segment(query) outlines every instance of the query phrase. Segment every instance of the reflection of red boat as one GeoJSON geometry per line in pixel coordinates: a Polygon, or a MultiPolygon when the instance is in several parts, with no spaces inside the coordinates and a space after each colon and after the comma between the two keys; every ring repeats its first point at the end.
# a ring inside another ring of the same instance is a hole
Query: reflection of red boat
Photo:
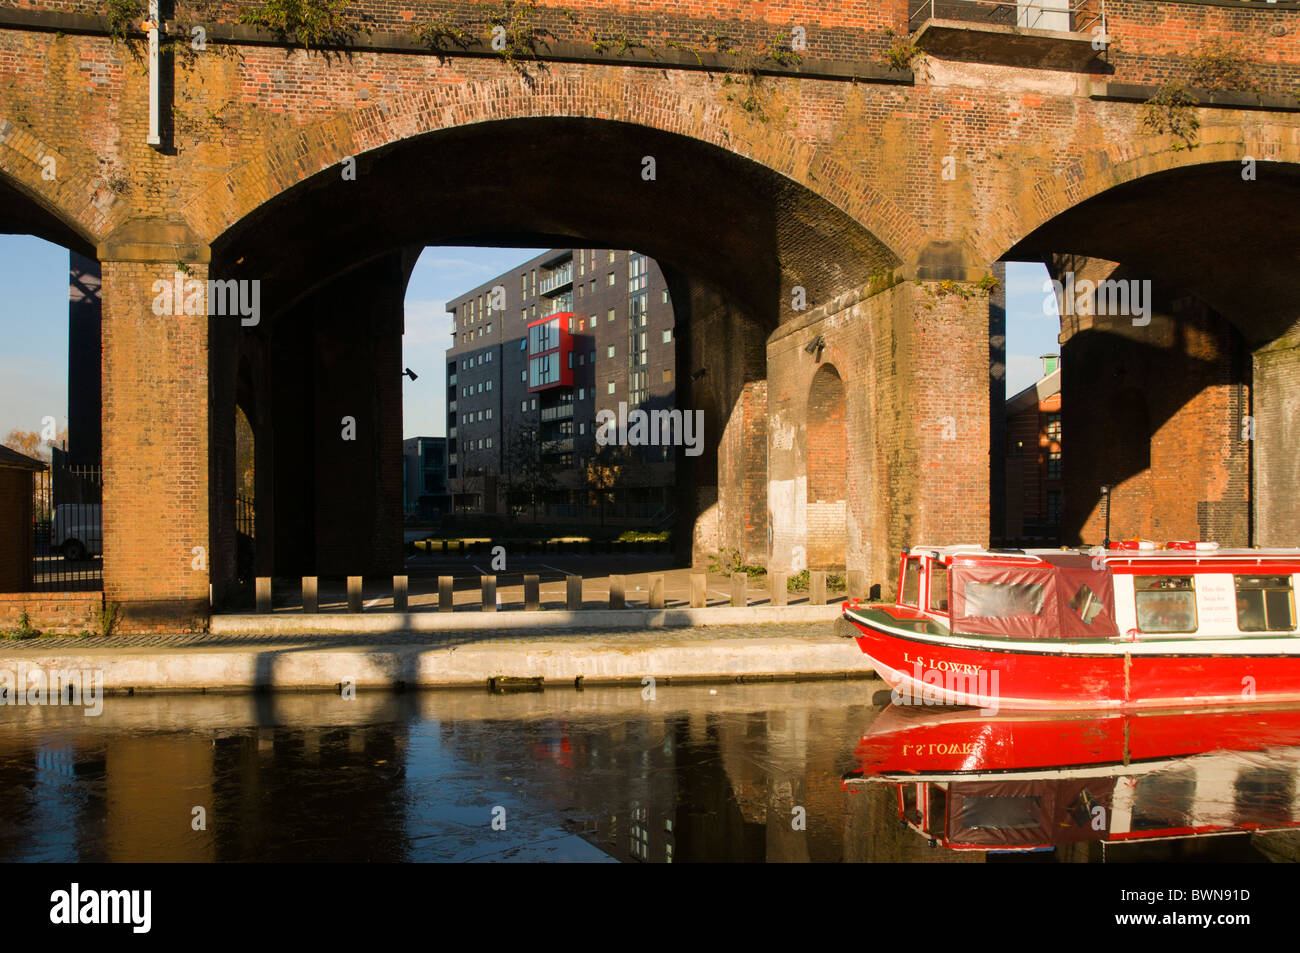
{"type": "Polygon", "coordinates": [[[845,787],[884,782],[897,788],[900,817],[915,830],[953,849],[1035,849],[1085,841],[1121,842],[1300,827],[1300,707],[1116,712],[1005,713],[991,719],[972,709],[940,710],[893,706],[881,714],[857,749],[858,770],[845,777],[845,787]]]}
{"type": "Polygon", "coordinates": [[[844,621],[875,668],[905,700],[918,704],[964,704],[989,709],[1086,709],[1300,702],[1300,651],[1294,602],[1294,577],[1300,570],[1300,551],[1210,550],[1207,544],[1170,544],[1164,549],[1113,549],[1095,554],[1060,551],[985,551],[970,547],[918,548],[902,555],[898,595],[893,605],[844,602],[844,621]]]}

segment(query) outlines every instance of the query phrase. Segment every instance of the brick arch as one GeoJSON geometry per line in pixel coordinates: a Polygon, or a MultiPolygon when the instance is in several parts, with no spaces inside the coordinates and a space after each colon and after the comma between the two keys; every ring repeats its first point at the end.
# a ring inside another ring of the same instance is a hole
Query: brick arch
{"type": "Polygon", "coordinates": [[[1066,168],[1053,168],[1020,188],[1030,199],[1023,204],[1007,203],[1000,219],[976,248],[985,261],[996,261],[1040,227],[1082,203],[1113,188],[1159,173],[1225,162],[1239,162],[1248,155],[1262,161],[1300,164],[1300,125],[1293,123],[1252,123],[1248,126],[1240,123],[1204,125],[1200,131],[1200,143],[1194,148],[1174,149],[1175,137],[1142,135],[1093,151],[1066,168]]]}
{"type": "Polygon", "coordinates": [[[777,123],[759,124],[720,100],[713,82],[703,79],[655,85],[652,93],[635,81],[635,69],[612,77],[608,70],[551,63],[531,89],[502,66],[502,77],[436,86],[389,102],[379,103],[268,137],[262,149],[253,157],[214,182],[187,202],[181,213],[194,230],[211,241],[278,196],[352,155],[359,158],[425,135],[499,120],[581,118],[640,126],[710,145],[771,170],[836,206],[902,261],[913,259],[926,242],[923,226],[870,180],[823,150],[798,140],[777,123]]]}
{"type": "Polygon", "coordinates": [[[809,569],[845,567],[848,484],[848,434],[846,416],[845,386],[837,368],[824,361],[816,370],[808,390],[805,414],[805,447],[807,535],[807,552],[809,569]]]}
{"type": "MultiPolygon", "coordinates": [[[[73,165],[61,152],[29,134],[23,134],[4,117],[0,115],[0,225],[19,233],[29,233],[75,250],[88,257],[94,257],[97,238],[106,230],[109,218],[96,204],[94,199],[113,199],[103,191],[102,183],[92,182],[73,170],[73,165]],[[56,179],[52,182],[42,178],[42,160],[46,155],[55,158],[56,179]]],[[[111,206],[110,201],[101,201],[106,208],[111,206]]]]}

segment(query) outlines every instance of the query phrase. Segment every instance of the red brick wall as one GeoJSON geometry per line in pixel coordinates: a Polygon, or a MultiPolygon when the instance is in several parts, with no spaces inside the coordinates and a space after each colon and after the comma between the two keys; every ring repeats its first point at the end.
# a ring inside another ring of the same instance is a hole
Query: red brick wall
{"type": "MultiPolygon", "coordinates": [[[[209,602],[209,539],[208,316],[153,314],[153,281],[173,278],[175,263],[103,262],[103,445],[104,599],[123,604],[122,631],[189,630],[206,627],[209,602]]],[[[194,264],[190,278],[206,282],[207,268],[194,264]]]]}
{"type": "Polygon", "coordinates": [[[1111,500],[1111,538],[1139,536],[1155,540],[1198,539],[1239,546],[1250,544],[1249,486],[1251,442],[1242,438],[1242,420],[1250,408],[1250,379],[1246,348],[1238,332],[1226,321],[1191,298],[1162,303],[1158,292],[1150,325],[1134,327],[1130,318],[1079,318],[1074,330],[1068,322],[1062,357],[1063,455],[1065,486],[1064,542],[1100,543],[1105,531],[1099,486],[1114,485],[1111,500]]]}
{"type": "Polygon", "coordinates": [[[11,630],[19,627],[23,612],[27,613],[29,626],[44,633],[62,635],[73,635],[85,632],[94,635],[100,634],[100,610],[103,604],[103,595],[98,592],[57,592],[41,593],[20,592],[16,593],[0,593],[0,630],[11,630]]]}

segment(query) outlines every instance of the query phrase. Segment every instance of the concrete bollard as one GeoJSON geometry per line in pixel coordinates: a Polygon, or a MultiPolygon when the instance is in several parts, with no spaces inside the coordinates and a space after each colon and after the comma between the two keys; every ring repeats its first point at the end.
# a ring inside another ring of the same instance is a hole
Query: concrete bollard
{"type": "Polygon", "coordinates": [[[707,583],[707,576],[703,573],[692,573],[690,576],[690,606],[693,608],[701,608],[706,606],[707,583]]]}
{"type": "Polygon", "coordinates": [[[318,587],[318,577],[317,576],[302,577],[302,597],[303,609],[305,613],[315,613],[319,612],[318,587]]]}
{"type": "Polygon", "coordinates": [[[272,612],[271,587],[271,577],[255,577],[255,600],[257,613],[268,613],[272,612]]]}
{"type": "Polygon", "coordinates": [[[582,577],[575,574],[568,574],[566,578],[566,609],[570,611],[577,611],[583,608],[582,577]]]}
{"type": "Polygon", "coordinates": [[[731,575],[731,605],[734,606],[744,607],[748,605],[748,597],[747,590],[748,574],[741,572],[733,572],[731,575]]]}
{"type": "Polygon", "coordinates": [[[649,587],[648,606],[651,609],[664,609],[664,598],[665,578],[663,574],[651,574],[648,580],[649,587]]]}
{"type": "Polygon", "coordinates": [[[408,605],[408,577],[405,575],[395,575],[393,578],[393,593],[394,611],[401,612],[407,611],[408,605]]]}
{"type": "Polygon", "coordinates": [[[497,611],[496,576],[485,574],[481,576],[481,589],[482,601],[481,610],[486,611],[493,612],[497,611]]]}
{"type": "Polygon", "coordinates": [[[451,576],[438,576],[439,611],[453,611],[454,607],[454,578],[451,576]]]}
{"type": "Polygon", "coordinates": [[[864,599],[867,594],[867,575],[865,571],[857,570],[849,570],[846,575],[846,594],[848,598],[864,599]]]}
{"type": "Polygon", "coordinates": [[[611,575],[609,578],[609,605],[610,609],[623,609],[625,605],[625,579],[623,575],[611,575]]]}
{"type": "Polygon", "coordinates": [[[347,599],[348,611],[354,613],[358,613],[362,611],[362,597],[363,577],[359,576],[347,576],[347,599]]]}
{"type": "Polygon", "coordinates": [[[535,574],[526,574],[524,577],[524,589],[525,611],[540,610],[540,584],[539,575],[535,574]]]}
{"type": "Polygon", "coordinates": [[[819,606],[825,605],[827,600],[826,583],[827,572],[823,571],[810,571],[810,604],[819,606]]]}
{"type": "Polygon", "coordinates": [[[768,573],[770,589],[770,606],[788,606],[788,574],[778,573],[768,573]]]}

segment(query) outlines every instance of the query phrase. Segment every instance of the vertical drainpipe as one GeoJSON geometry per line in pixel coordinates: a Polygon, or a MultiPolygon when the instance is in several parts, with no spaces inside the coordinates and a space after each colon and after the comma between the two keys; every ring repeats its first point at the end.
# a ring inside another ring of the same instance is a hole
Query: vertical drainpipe
{"type": "Polygon", "coordinates": [[[149,85],[149,128],[147,144],[156,148],[161,145],[160,132],[160,81],[159,58],[159,31],[161,15],[160,0],[149,0],[149,27],[148,50],[149,85]]]}

